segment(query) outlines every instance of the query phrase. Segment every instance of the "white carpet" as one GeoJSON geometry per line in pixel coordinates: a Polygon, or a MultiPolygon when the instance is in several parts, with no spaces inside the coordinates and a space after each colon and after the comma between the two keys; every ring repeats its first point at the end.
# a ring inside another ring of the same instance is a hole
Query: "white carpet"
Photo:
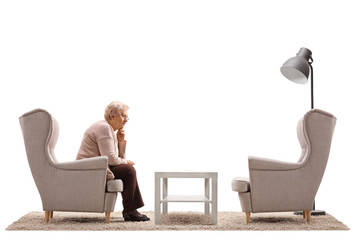
{"type": "Polygon", "coordinates": [[[245,224],[245,214],[241,212],[218,212],[218,225],[211,225],[210,215],[194,212],[175,212],[162,216],[162,225],[154,225],[153,212],[143,212],[152,219],[147,222],[124,222],[121,212],[115,212],[111,214],[111,220],[110,224],[105,224],[105,214],[95,213],[82,213],[54,212],[54,217],[47,223],[44,222],[44,212],[30,212],[9,226],[6,230],[56,230],[65,231],[74,230],[79,231],[83,230],[88,231],[104,231],[109,230],[114,231],[118,230],[125,231],[144,231],[178,230],[183,231],[196,230],[239,231],[244,230],[248,231],[255,230],[314,230],[350,230],[347,226],[329,214],[325,216],[313,216],[309,224],[302,216],[297,216],[292,213],[280,213],[252,214],[250,224],[245,224]]]}

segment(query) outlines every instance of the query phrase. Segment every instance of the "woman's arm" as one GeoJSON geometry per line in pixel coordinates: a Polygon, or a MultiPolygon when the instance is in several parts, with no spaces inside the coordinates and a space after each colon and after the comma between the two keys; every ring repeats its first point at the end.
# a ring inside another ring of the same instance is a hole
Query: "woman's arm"
{"type": "Polygon", "coordinates": [[[127,141],[125,139],[125,133],[124,129],[119,129],[117,132],[116,137],[117,137],[119,153],[119,157],[124,158],[122,159],[126,159],[126,145],[127,141]]]}
{"type": "Polygon", "coordinates": [[[116,146],[114,141],[115,140],[109,137],[107,138],[105,138],[99,139],[97,143],[99,148],[100,154],[108,156],[108,164],[111,166],[113,166],[126,163],[126,161],[125,159],[120,157],[117,155],[116,146]]]}
{"type": "MultiPolygon", "coordinates": [[[[117,133],[118,146],[119,152],[119,157],[125,159],[126,159],[126,145],[127,141],[125,139],[125,133],[124,129],[119,129],[117,133]]],[[[126,160],[127,164],[134,165],[136,164],[134,162],[130,160],[126,160]]]]}

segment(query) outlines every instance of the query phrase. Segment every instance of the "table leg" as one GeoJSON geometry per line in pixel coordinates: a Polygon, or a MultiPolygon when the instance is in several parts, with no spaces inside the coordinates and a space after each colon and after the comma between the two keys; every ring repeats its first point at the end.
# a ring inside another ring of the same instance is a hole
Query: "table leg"
{"type": "Polygon", "coordinates": [[[155,173],[155,214],[154,212],[155,218],[155,224],[161,224],[160,207],[160,177],[158,177],[155,173]]]}
{"type": "MultiPolygon", "coordinates": [[[[205,196],[208,200],[210,197],[210,193],[209,178],[205,178],[205,196]]],[[[209,214],[210,213],[209,202],[205,202],[205,214],[209,214]]]]}
{"type": "Polygon", "coordinates": [[[212,220],[212,224],[217,224],[217,177],[213,177],[212,180],[212,210],[212,214],[211,218],[212,220]]]}
{"type": "MultiPolygon", "coordinates": [[[[163,201],[168,195],[168,178],[163,178],[163,201]]],[[[163,202],[163,214],[167,214],[168,212],[168,202],[163,202]]]]}

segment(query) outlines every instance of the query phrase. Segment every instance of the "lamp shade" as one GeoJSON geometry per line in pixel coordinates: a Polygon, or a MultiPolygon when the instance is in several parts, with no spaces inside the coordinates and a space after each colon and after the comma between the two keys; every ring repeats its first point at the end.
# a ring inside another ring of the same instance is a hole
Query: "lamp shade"
{"type": "Polygon", "coordinates": [[[301,48],[299,52],[298,51],[297,56],[291,58],[284,63],[280,69],[281,73],[288,79],[296,83],[303,84],[307,83],[310,71],[309,60],[310,58],[312,61],[312,53],[309,49],[305,48],[301,48]]]}

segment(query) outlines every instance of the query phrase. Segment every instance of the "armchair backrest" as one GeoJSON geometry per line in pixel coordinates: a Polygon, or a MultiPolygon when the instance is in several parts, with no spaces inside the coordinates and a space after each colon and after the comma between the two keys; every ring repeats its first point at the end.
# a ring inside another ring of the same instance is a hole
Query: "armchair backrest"
{"type": "Polygon", "coordinates": [[[298,137],[302,150],[300,158],[298,162],[302,164],[306,173],[306,180],[314,187],[313,191],[316,193],[322,179],[328,160],[334,130],[336,122],[336,118],[332,114],[318,109],[308,111],[303,118],[299,120],[297,129],[298,137]]]}
{"type": "Polygon", "coordinates": [[[23,135],[26,152],[30,168],[36,185],[41,196],[46,192],[48,182],[51,181],[51,171],[54,165],[57,161],[54,154],[54,150],[58,137],[59,130],[57,121],[46,111],[42,109],[36,109],[22,115],[19,119],[23,135]]]}

